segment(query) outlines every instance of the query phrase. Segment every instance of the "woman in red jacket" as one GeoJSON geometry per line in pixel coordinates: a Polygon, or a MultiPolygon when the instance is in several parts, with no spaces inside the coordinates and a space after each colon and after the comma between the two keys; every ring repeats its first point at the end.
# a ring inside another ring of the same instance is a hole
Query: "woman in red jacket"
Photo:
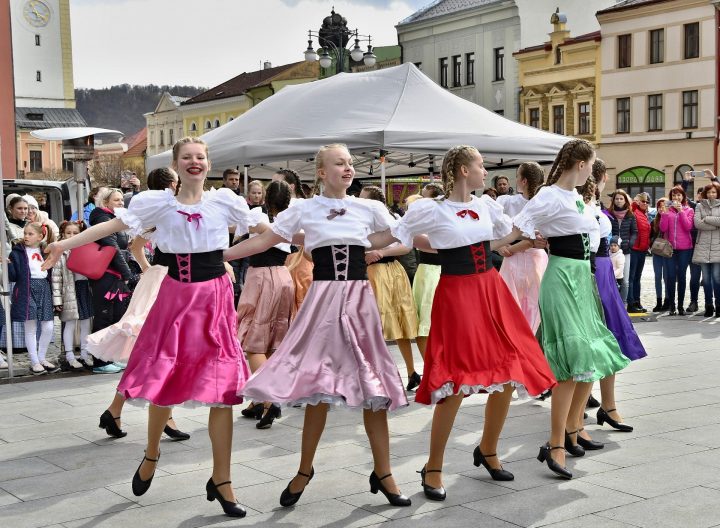
{"type": "Polygon", "coordinates": [[[640,304],[640,288],[641,278],[648,250],[650,246],[650,223],[647,216],[650,198],[647,193],[643,192],[635,196],[633,203],[631,204],[632,210],[636,220],[637,236],[634,244],[631,248],[630,257],[629,286],[627,300],[627,309],[629,313],[643,313],[648,311],[640,304]]]}

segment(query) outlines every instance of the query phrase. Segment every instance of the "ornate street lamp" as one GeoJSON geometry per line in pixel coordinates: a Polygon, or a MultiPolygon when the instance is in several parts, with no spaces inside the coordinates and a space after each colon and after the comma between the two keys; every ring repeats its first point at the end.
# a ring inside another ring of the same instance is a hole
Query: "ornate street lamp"
{"type": "Polygon", "coordinates": [[[345,57],[348,53],[352,62],[359,63],[361,62],[370,67],[376,64],[377,58],[373,52],[370,35],[360,35],[357,29],[353,30],[348,29],[346,19],[339,14],[335,12],[333,7],[330,16],[326,17],[319,31],[315,32],[311,30],[308,31],[308,46],[304,53],[305,60],[309,62],[319,61],[321,68],[331,68],[334,56],[336,64],[336,73],[342,73],[345,68],[345,57]],[[319,53],[313,48],[313,38],[317,38],[320,48],[319,53]],[[365,53],[360,46],[360,41],[367,42],[367,50],[365,53]],[[351,49],[347,47],[352,37],[355,43],[351,49]]]}

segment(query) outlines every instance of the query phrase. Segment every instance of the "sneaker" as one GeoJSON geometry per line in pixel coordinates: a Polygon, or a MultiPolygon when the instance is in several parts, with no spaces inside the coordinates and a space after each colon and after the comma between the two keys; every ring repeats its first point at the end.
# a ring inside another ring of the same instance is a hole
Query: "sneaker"
{"type": "Polygon", "coordinates": [[[93,373],[100,374],[113,374],[121,372],[122,370],[121,368],[111,363],[100,367],[95,367],[92,369],[93,373]]]}
{"type": "Polygon", "coordinates": [[[49,373],[55,373],[61,370],[60,367],[57,366],[53,364],[46,360],[45,360],[41,362],[41,366],[49,373]]]}
{"type": "MultiPolygon", "coordinates": [[[[0,369],[6,369],[8,368],[8,364],[4,357],[0,355],[0,369]]],[[[711,314],[712,316],[712,313],[711,314]]]]}
{"type": "Polygon", "coordinates": [[[127,363],[119,362],[113,362],[112,364],[121,369],[122,370],[123,370],[127,367],[127,363]]]}
{"type": "Polygon", "coordinates": [[[32,365],[30,371],[34,376],[47,374],[47,370],[39,363],[32,365]]]}
{"type": "Polygon", "coordinates": [[[68,361],[68,366],[73,370],[82,370],[84,369],[84,365],[75,359],[71,359],[73,360],[68,361]]]}
{"type": "Polygon", "coordinates": [[[84,358],[81,357],[79,361],[79,362],[85,366],[85,368],[92,369],[94,365],[93,358],[89,356],[84,358]]]}

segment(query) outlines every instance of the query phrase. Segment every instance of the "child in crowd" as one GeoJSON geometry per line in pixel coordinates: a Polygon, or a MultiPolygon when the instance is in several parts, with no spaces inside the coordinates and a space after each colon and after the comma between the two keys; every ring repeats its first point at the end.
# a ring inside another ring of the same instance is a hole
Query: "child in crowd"
{"type": "Polygon", "coordinates": [[[53,336],[53,304],[50,272],[40,269],[44,262],[43,253],[45,245],[54,241],[53,233],[46,224],[30,223],[24,227],[23,238],[13,249],[9,257],[8,268],[10,282],[16,283],[12,295],[11,320],[24,322],[25,341],[31,363],[31,374],[38,375],[57,372],[60,368],[46,360],[46,353],[53,336]],[[41,330],[39,340],[37,336],[37,325],[39,321],[41,330]]]}
{"type": "MultiPolygon", "coordinates": [[[[60,320],[65,323],[62,336],[67,363],[72,370],[80,370],[86,366],[93,366],[88,354],[87,341],[91,326],[91,319],[93,315],[92,296],[89,286],[88,278],[67,268],[67,264],[70,254],[67,250],[52,269],[52,280],[53,302],[55,311],[59,313],[60,320]],[[80,362],[74,355],[74,341],[76,329],[79,324],[80,331],[80,362]]],[[[86,229],[84,221],[66,221],[61,224],[60,233],[61,240],[71,238],[86,229]]]]}
{"type": "Polygon", "coordinates": [[[620,240],[617,236],[610,239],[610,257],[613,265],[614,275],[619,287],[622,287],[624,275],[625,255],[620,249],[620,240]]]}

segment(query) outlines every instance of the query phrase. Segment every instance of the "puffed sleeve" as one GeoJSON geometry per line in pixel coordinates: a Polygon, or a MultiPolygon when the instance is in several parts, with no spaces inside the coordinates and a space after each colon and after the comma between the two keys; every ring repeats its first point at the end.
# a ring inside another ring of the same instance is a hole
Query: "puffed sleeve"
{"type": "Polygon", "coordinates": [[[486,206],[490,214],[490,218],[493,225],[493,239],[496,240],[500,239],[508,235],[512,230],[513,223],[511,218],[504,213],[504,209],[502,204],[497,202],[487,195],[484,195],[479,198],[480,202],[486,206]]]}
{"type": "Polygon", "coordinates": [[[390,213],[387,208],[383,203],[376,200],[368,200],[367,203],[370,207],[373,217],[373,222],[370,228],[372,232],[380,232],[385,231],[397,224],[397,220],[390,213]]]}
{"type": "Polygon", "coordinates": [[[525,205],[521,212],[512,219],[513,224],[521,230],[524,236],[535,239],[535,230],[538,230],[550,220],[557,209],[557,206],[552,199],[552,192],[550,188],[545,187],[540,189],[536,195],[525,205]]]}
{"type": "Polygon", "coordinates": [[[249,228],[254,226],[261,222],[261,210],[258,208],[251,210],[244,198],[237,195],[231,190],[227,188],[221,188],[214,191],[211,199],[216,202],[224,204],[227,212],[227,221],[229,226],[234,225],[238,228],[242,228],[242,232],[247,232],[249,228]]]}
{"type": "Polygon", "coordinates": [[[303,216],[304,205],[308,201],[300,201],[278,214],[271,226],[272,231],[286,240],[290,242],[294,235],[302,230],[301,220],[303,216]]]}
{"type": "Polygon", "coordinates": [[[121,208],[117,208],[113,211],[114,215],[127,225],[132,236],[143,236],[145,232],[155,227],[155,219],[157,216],[157,211],[168,202],[168,191],[160,191],[148,190],[135,195],[131,201],[127,209],[121,208]]]}
{"type": "Polygon", "coordinates": [[[431,231],[435,224],[435,215],[438,205],[433,198],[425,198],[413,202],[409,207],[406,213],[391,229],[392,235],[406,247],[413,247],[413,237],[419,235],[426,234],[431,231]]]}

